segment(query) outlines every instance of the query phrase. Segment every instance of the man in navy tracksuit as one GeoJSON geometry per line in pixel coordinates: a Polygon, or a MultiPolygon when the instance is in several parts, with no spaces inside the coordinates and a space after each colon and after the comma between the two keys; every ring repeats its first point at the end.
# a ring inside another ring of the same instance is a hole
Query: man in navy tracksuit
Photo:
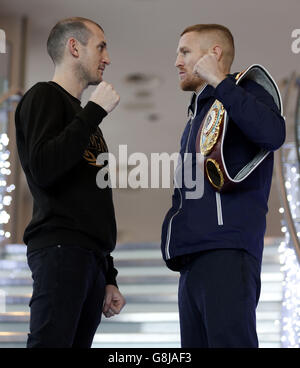
{"type": "Polygon", "coordinates": [[[178,291],[181,337],[182,347],[245,347],[258,347],[255,312],[260,293],[260,277],[264,235],[266,226],[267,203],[271,185],[273,165],[273,152],[281,146],[285,139],[285,123],[272,97],[262,86],[251,80],[245,80],[236,86],[234,77],[228,74],[234,57],[234,44],[232,35],[226,27],[209,24],[188,27],[181,35],[177,51],[177,57],[175,65],[178,69],[181,90],[194,92],[189,108],[190,118],[183,133],[180,152],[181,160],[176,170],[175,179],[183,170],[185,153],[192,153],[192,169],[196,168],[196,138],[200,125],[213,102],[217,99],[224,105],[230,119],[224,149],[224,156],[231,175],[238,173],[253,157],[259,148],[264,148],[270,152],[254,171],[233,190],[219,194],[205,177],[203,192],[198,198],[187,198],[187,193],[191,193],[192,189],[185,187],[183,180],[181,188],[175,186],[172,205],[165,218],[162,229],[162,253],[168,267],[175,271],[180,271],[179,292],[178,291]]]}

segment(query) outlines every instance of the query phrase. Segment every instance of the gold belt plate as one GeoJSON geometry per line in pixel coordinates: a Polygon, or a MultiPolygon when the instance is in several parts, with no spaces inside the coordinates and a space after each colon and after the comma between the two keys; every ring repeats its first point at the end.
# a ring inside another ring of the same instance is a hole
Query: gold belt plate
{"type": "Polygon", "coordinates": [[[220,127],[223,122],[225,110],[221,102],[216,99],[208,112],[205,118],[202,129],[200,139],[200,148],[201,154],[205,156],[209,154],[216,143],[218,139],[220,132],[220,127]]]}

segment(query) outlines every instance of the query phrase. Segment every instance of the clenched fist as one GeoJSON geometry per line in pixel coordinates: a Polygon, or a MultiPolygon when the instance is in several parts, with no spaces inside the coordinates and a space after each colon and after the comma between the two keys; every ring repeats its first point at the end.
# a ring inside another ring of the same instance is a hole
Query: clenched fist
{"type": "Polygon", "coordinates": [[[124,298],[116,286],[112,285],[106,285],[104,302],[103,305],[103,314],[108,318],[120,313],[121,309],[123,308],[126,303],[125,299],[124,298]]]}
{"type": "Polygon", "coordinates": [[[89,100],[99,105],[108,113],[109,113],[118,105],[120,98],[120,97],[109,83],[102,81],[96,88],[92,93],[89,100]]]}
{"type": "Polygon", "coordinates": [[[196,64],[195,65],[193,70],[193,74],[194,74],[203,80],[204,80],[209,84],[214,87],[216,87],[222,80],[226,78],[226,74],[222,71],[216,57],[213,53],[209,53],[211,54],[206,54],[200,58],[196,64]]]}

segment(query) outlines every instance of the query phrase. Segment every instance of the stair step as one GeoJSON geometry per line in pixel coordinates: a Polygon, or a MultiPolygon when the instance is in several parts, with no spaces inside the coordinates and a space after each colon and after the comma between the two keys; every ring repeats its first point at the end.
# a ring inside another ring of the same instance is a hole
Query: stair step
{"type": "MultiPolygon", "coordinates": [[[[128,285],[132,284],[137,285],[154,284],[158,283],[159,284],[165,283],[172,284],[178,284],[178,278],[176,275],[154,276],[135,276],[118,276],[118,285],[128,285]]],[[[3,278],[0,279],[0,287],[7,286],[32,286],[32,279],[27,278],[9,277],[3,278]]]]}
{"type": "MultiPolygon", "coordinates": [[[[121,285],[120,283],[119,287],[128,302],[140,300],[158,303],[172,302],[177,301],[177,285],[164,284],[160,285],[121,285]],[[166,294],[166,290],[168,291],[166,294]]],[[[21,300],[25,298],[30,298],[32,290],[31,287],[9,286],[4,289],[6,302],[11,304],[15,303],[16,298],[12,298],[18,296],[21,300]]],[[[262,290],[259,303],[266,302],[282,302],[282,294],[280,290],[268,291],[262,290]]]]}
{"type": "MultiPolygon", "coordinates": [[[[155,303],[177,303],[177,293],[148,294],[143,292],[143,290],[140,292],[136,291],[124,293],[127,303],[155,303]]],[[[7,304],[28,304],[31,297],[31,292],[18,294],[16,289],[15,293],[11,291],[6,294],[5,300],[7,304]]],[[[279,303],[278,306],[282,301],[282,294],[278,292],[276,293],[267,293],[262,294],[258,306],[265,304],[279,303]]]]}
{"type": "Polygon", "coordinates": [[[21,270],[25,269],[28,270],[28,265],[26,261],[16,261],[12,260],[0,259],[0,269],[3,270],[12,270],[16,269],[21,270]]]}
{"type": "MultiPolygon", "coordinates": [[[[171,295],[170,296],[158,297],[157,298],[146,296],[134,295],[126,296],[126,311],[133,313],[166,312],[174,312],[178,313],[178,309],[177,298],[171,295]]],[[[7,297],[5,307],[0,311],[5,312],[20,312],[29,311],[29,306],[30,296],[15,296],[17,295],[7,297]]],[[[274,318],[280,318],[281,310],[281,301],[270,301],[268,300],[259,302],[257,309],[257,320],[262,319],[259,314],[263,315],[263,313],[273,313],[277,315],[274,318]]]]}
{"type": "MultiPolygon", "coordinates": [[[[117,334],[126,332],[127,333],[155,333],[160,334],[167,330],[170,333],[175,333],[180,334],[180,327],[178,321],[170,322],[167,321],[157,322],[104,322],[104,319],[98,329],[100,333],[104,334],[109,333],[113,333],[117,334]]],[[[261,321],[257,329],[258,336],[260,340],[264,339],[266,341],[269,339],[263,335],[268,335],[273,334],[275,337],[277,334],[277,342],[278,340],[278,334],[280,330],[274,322],[261,321]]],[[[1,331],[12,332],[22,332],[27,333],[29,330],[29,322],[6,322],[4,323],[0,323],[0,327],[1,331]]]]}
{"type": "Polygon", "coordinates": [[[0,331],[0,343],[22,343],[26,342],[27,338],[27,333],[23,332],[12,332],[0,331]]]}
{"type": "MultiPolygon", "coordinates": [[[[160,251],[160,243],[150,242],[148,243],[117,243],[116,247],[114,251],[115,252],[119,250],[128,250],[128,251],[144,249],[145,250],[156,250],[160,251]]],[[[23,244],[7,244],[6,246],[5,244],[3,251],[8,254],[26,254],[27,250],[27,246],[23,244]]]]}
{"type": "MultiPolygon", "coordinates": [[[[160,258],[156,257],[158,258],[152,259],[146,259],[140,258],[137,263],[137,260],[125,259],[116,259],[115,258],[114,263],[117,269],[119,269],[123,267],[138,267],[157,266],[166,267],[164,261],[160,258]]],[[[20,269],[18,270],[28,269],[28,265],[26,260],[17,260],[1,259],[0,262],[0,269],[4,270],[5,269],[9,270],[20,269]]]]}
{"type": "MultiPolygon", "coordinates": [[[[166,268],[165,264],[161,257],[151,258],[143,258],[143,256],[139,255],[140,258],[133,259],[125,258],[119,258],[118,254],[114,260],[116,268],[119,269],[129,267],[161,267],[166,268]]],[[[0,270],[28,270],[28,265],[26,259],[22,260],[4,259],[0,259],[0,270]]],[[[262,272],[269,273],[280,272],[281,264],[265,263],[262,266],[262,272]]]]}
{"type": "MultiPolygon", "coordinates": [[[[138,260],[147,258],[152,259],[161,259],[161,253],[160,244],[154,243],[138,244],[131,243],[127,244],[118,244],[113,252],[114,259],[115,258],[118,260],[138,260]]],[[[7,260],[26,261],[26,255],[27,247],[22,245],[11,244],[5,246],[3,252],[3,258],[6,258],[7,260]]],[[[269,246],[265,246],[263,253],[263,263],[275,262],[279,262],[278,246],[273,247],[269,246]]]]}
{"type": "MultiPolygon", "coordinates": [[[[147,284],[163,284],[161,283],[175,284],[177,285],[179,280],[179,276],[176,272],[172,274],[150,275],[137,274],[125,276],[127,275],[122,274],[118,276],[118,284],[121,285],[136,284],[134,285],[147,284]]],[[[2,276],[2,278],[0,274],[0,288],[4,286],[32,286],[32,278],[27,275],[22,276],[10,275],[2,276]]],[[[283,280],[282,276],[278,276],[277,274],[273,273],[263,273],[261,279],[262,283],[262,287],[267,286],[265,287],[279,288],[281,287],[281,283],[283,280]]]]}
{"type": "MultiPolygon", "coordinates": [[[[178,281],[179,277],[179,273],[170,271],[165,267],[156,267],[139,267],[125,268],[121,268],[121,272],[119,272],[118,280],[123,278],[125,279],[131,277],[136,279],[142,277],[164,277],[178,281]]],[[[20,278],[21,283],[23,282],[22,279],[29,279],[32,283],[31,273],[28,267],[27,269],[0,269],[0,285],[6,283],[2,280],[9,279],[16,279],[20,278]]],[[[282,283],[283,279],[282,273],[274,272],[263,272],[261,275],[261,279],[262,283],[266,283],[273,282],[282,283]]]]}
{"type": "MultiPolygon", "coordinates": [[[[116,246],[115,251],[121,250],[125,250],[146,249],[155,249],[160,250],[160,243],[156,242],[146,242],[144,243],[117,243],[116,246]]],[[[285,239],[283,238],[279,238],[277,239],[271,240],[271,244],[267,239],[265,239],[265,243],[264,250],[263,254],[272,253],[276,252],[280,243],[285,239]]],[[[22,253],[26,254],[27,248],[28,247],[24,244],[15,244],[11,243],[4,246],[4,251],[7,253],[22,253]]]]}
{"type": "MultiPolygon", "coordinates": [[[[126,244],[118,244],[113,254],[116,266],[119,270],[118,281],[119,286],[126,299],[127,303],[120,315],[107,319],[103,317],[94,339],[93,347],[120,348],[133,347],[152,348],[175,348],[180,347],[180,337],[177,298],[179,273],[170,271],[166,266],[161,257],[160,245],[156,243],[148,243],[142,244],[128,243],[126,244]]],[[[29,321],[29,302],[32,290],[32,280],[26,257],[27,246],[17,244],[9,244],[2,249],[2,259],[0,259],[0,291],[5,292],[6,313],[0,313],[0,338],[0,347],[25,347],[26,343],[29,321]]],[[[257,308],[257,328],[260,347],[280,348],[280,326],[283,277],[279,260],[278,246],[280,242],[269,239],[264,249],[261,279],[262,284],[260,301],[257,308]]]]}
{"type": "MultiPolygon", "coordinates": [[[[179,317],[177,312],[166,312],[168,313],[160,312],[153,312],[129,313],[127,310],[127,304],[123,310],[121,314],[108,319],[104,318],[102,322],[105,323],[126,323],[133,322],[137,323],[152,322],[179,322],[179,317]]],[[[23,311],[21,312],[10,312],[0,313],[0,323],[25,322],[29,322],[29,318],[30,314],[29,311],[23,311]]],[[[257,313],[257,320],[269,321],[273,322],[275,320],[281,315],[275,312],[262,312],[257,313]]]]}
{"type": "MultiPolygon", "coordinates": [[[[114,344],[110,347],[130,347],[134,346],[138,348],[140,344],[146,345],[150,348],[149,344],[153,344],[153,347],[165,347],[165,343],[178,344],[179,348],[180,341],[180,337],[178,333],[159,333],[161,334],[153,333],[120,333],[116,334],[112,333],[96,333],[93,342],[93,347],[100,347],[99,344],[100,344],[104,347],[109,344],[114,344]]],[[[25,344],[27,339],[27,333],[23,332],[0,332],[0,343],[21,343],[25,344]]],[[[264,343],[270,342],[268,343],[276,342],[276,336],[273,334],[264,334],[262,337],[264,343]]]]}

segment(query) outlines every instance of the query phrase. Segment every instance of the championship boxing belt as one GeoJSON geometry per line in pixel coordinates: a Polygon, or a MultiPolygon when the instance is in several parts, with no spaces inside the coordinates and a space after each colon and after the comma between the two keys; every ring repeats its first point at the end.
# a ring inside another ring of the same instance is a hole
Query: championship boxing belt
{"type": "MultiPolygon", "coordinates": [[[[196,142],[196,152],[204,157],[204,167],[205,174],[211,184],[217,191],[222,192],[230,190],[247,178],[254,169],[266,158],[270,151],[262,149],[258,152],[252,160],[248,163],[232,178],[227,169],[223,153],[224,141],[229,121],[229,117],[225,108],[219,100],[215,100],[202,122],[199,129],[196,142]]],[[[237,86],[244,79],[250,79],[261,85],[267,91],[271,94],[281,114],[282,114],[282,103],[279,90],[275,82],[265,68],[257,64],[250,66],[244,71],[237,74],[235,78],[237,86]]]]}

